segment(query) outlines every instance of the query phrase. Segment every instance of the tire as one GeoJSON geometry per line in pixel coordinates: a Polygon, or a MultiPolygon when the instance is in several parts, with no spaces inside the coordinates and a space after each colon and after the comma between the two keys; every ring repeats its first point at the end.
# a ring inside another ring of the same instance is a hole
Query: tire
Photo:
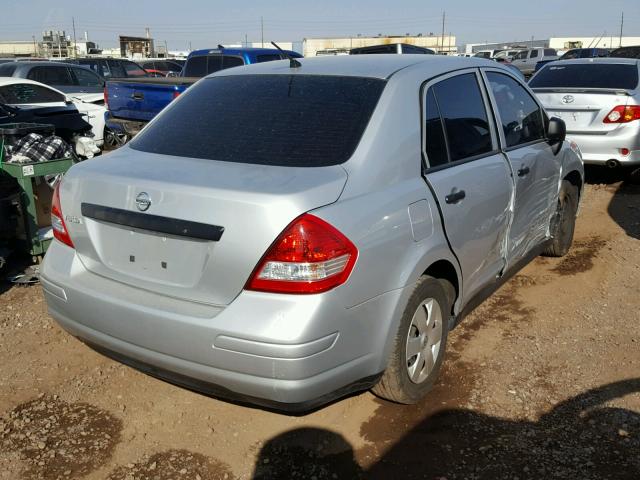
{"type": "Polygon", "coordinates": [[[409,404],[417,403],[429,392],[438,376],[445,355],[451,309],[453,302],[451,291],[455,296],[455,288],[446,280],[440,280],[424,275],[416,284],[401,318],[388,365],[378,384],[373,387],[372,392],[378,396],[396,403],[409,404]],[[409,353],[419,352],[411,356],[406,353],[411,344],[413,348],[409,353]],[[426,316],[421,316],[419,312],[424,312],[426,316]]]}
{"type": "Polygon", "coordinates": [[[563,180],[560,189],[556,211],[551,220],[550,230],[552,239],[550,244],[543,250],[543,255],[553,257],[561,257],[567,254],[572,244],[574,233],[578,202],[578,188],[566,180],[563,180]]]}
{"type": "Polygon", "coordinates": [[[107,127],[105,127],[103,137],[103,143],[104,141],[103,149],[109,150],[113,150],[118,148],[124,145],[130,140],[129,135],[123,132],[118,132],[107,127]]]}

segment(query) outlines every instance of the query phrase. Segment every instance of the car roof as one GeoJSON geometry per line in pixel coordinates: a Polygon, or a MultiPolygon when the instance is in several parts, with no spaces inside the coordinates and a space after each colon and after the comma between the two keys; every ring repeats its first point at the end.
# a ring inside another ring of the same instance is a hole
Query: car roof
{"type": "MultiPolygon", "coordinates": [[[[242,48],[214,48],[195,50],[190,53],[188,57],[194,56],[207,55],[211,53],[216,54],[225,54],[238,55],[246,53],[267,54],[280,54],[280,51],[274,48],[266,48],[244,47],[242,48]]],[[[297,53],[290,50],[282,50],[287,53],[292,53],[298,55],[297,53]]]]}
{"type": "Polygon", "coordinates": [[[77,67],[77,64],[69,63],[62,61],[31,61],[27,62],[15,62],[20,66],[16,67],[22,69],[27,69],[32,67],[41,66],[65,66],[65,65],[77,67]]]}
{"type": "Polygon", "coordinates": [[[56,92],[66,97],[66,94],[48,85],[35,81],[27,79],[14,77],[0,77],[0,87],[15,84],[25,84],[36,85],[47,88],[56,92]]]}
{"type": "Polygon", "coordinates": [[[490,60],[471,57],[460,57],[418,54],[375,54],[377,55],[331,56],[324,56],[296,59],[303,65],[298,68],[290,68],[288,60],[261,63],[219,71],[209,76],[228,76],[242,74],[297,74],[370,77],[384,79],[405,68],[418,65],[429,68],[435,75],[458,69],[478,67],[494,67],[499,64],[490,60]]]}
{"type": "Polygon", "coordinates": [[[640,64],[640,60],[632,58],[606,57],[602,57],[598,58],[590,58],[576,59],[564,60],[556,62],[549,62],[552,63],[556,63],[564,65],[569,64],[627,64],[636,65],[640,64]]]}

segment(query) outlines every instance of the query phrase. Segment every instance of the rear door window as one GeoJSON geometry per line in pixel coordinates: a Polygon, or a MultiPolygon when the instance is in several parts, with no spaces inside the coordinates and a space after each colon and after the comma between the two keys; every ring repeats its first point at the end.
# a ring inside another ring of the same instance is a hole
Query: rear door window
{"type": "Polygon", "coordinates": [[[114,60],[108,60],[107,62],[109,67],[110,75],[113,78],[122,78],[126,77],[126,74],[121,62],[114,60]]]}
{"type": "Polygon", "coordinates": [[[537,58],[539,53],[538,50],[532,50],[530,54],[530,57],[528,58],[537,58]]]}
{"type": "Polygon", "coordinates": [[[544,139],[545,135],[544,123],[542,111],[539,106],[525,88],[509,76],[495,72],[487,72],[487,76],[499,114],[507,148],[511,148],[520,145],[544,139]]]}
{"type": "Polygon", "coordinates": [[[585,63],[583,64],[551,64],[542,69],[529,83],[530,88],[591,88],[614,89],[635,89],[638,85],[638,67],[633,64],[607,64],[585,63]]]}
{"type": "Polygon", "coordinates": [[[18,65],[14,62],[9,62],[11,63],[7,63],[0,65],[0,76],[4,76],[9,77],[13,76],[14,73],[18,65]]]}
{"type": "Polygon", "coordinates": [[[544,49],[544,56],[555,56],[557,55],[557,51],[553,49],[544,49]]]}
{"type": "Polygon", "coordinates": [[[74,85],[74,81],[67,66],[39,66],[31,69],[27,76],[28,79],[49,85],[60,85],[69,86],[74,85]]]}
{"type": "Polygon", "coordinates": [[[123,61],[122,66],[124,70],[127,77],[143,77],[147,76],[147,74],[142,67],[133,62],[123,61]]]}
{"type": "Polygon", "coordinates": [[[426,99],[425,112],[425,151],[429,167],[433,168],[448,163],[448,154],[443,125],[438,106],[432,89],[429,89],[426,99]]]}
{"type": "Polygon", "coordinates": [[[0,87],[0,103],[12,105],[45,103],[60,102],[65,102],[65,96],[53,90],[43,86],[23,83],[24,84],[13,84],[0,87]]]}
{"type": "Polygon", "coordinates": [[[101,87],[104,83],[102,79],[96,74],[92,71],[86,68],[71,68],[77,82],[77,85],[85,87],[101,87]]]}
{"type": "Polygon", "coordinates": [[[486,108],[478,82],[475,74],[470,73],[460,75],[441,81],[432,87],[442,117],[445,125],[445,131],[451,162],[491,152],[493,148],[491,135],[486,108]]]}
{"type": "Polygon", "coordinates": [[[209,78],[194,85],[173,102],[130,143],[132,149],[160,154],[252,164],[306,167],[316,167],[339,164],[348,160],[355,150],[375,108],[386,83],[381,79],[297,74],[293,75],[233,75],[209,78]]]}

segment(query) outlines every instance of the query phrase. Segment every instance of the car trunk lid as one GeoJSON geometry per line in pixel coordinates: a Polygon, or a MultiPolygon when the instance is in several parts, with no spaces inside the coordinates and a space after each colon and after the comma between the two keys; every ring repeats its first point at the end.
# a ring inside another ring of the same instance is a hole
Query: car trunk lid
{"type": "Polygon", "coordinates": [[[565,121],[567,128],[567,133],[592,134],[605,134],[620,127],[616,124],[604,123],[605,118],[614,107],[627,105],[630,97],[628,92],[624,90],[604,89],[542,88],[543,89],[533,89],[549,115],[560,118],[565,121]]]}
{"type": "Polygon", "coordinates": [[[292,220],[306,211],[336,202],[348,177],[341,166],[311,168],[269,166],[178,157],[137,151],[125,146],[107,157],[76,165],[66,176],[61,195],[62,206],[68,228],[82,264],[91,272],[128,285],[176,298],[216,305],[227,305],[240,293],[255,266],[273,241],[292,220]]]}

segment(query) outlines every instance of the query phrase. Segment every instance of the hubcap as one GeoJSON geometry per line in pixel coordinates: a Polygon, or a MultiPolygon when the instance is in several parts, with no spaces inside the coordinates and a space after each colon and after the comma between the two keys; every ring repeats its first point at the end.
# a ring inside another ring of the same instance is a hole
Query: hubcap
{"type": "Polygon", "coordinates": [[[443,332],[442,311],[436,299],[430,298],[423,301],[413,315],[406,342],[406,361],[408,376],[413,383],[419,384],[426,380],[435,367],[441,345],[443,332]]]}

